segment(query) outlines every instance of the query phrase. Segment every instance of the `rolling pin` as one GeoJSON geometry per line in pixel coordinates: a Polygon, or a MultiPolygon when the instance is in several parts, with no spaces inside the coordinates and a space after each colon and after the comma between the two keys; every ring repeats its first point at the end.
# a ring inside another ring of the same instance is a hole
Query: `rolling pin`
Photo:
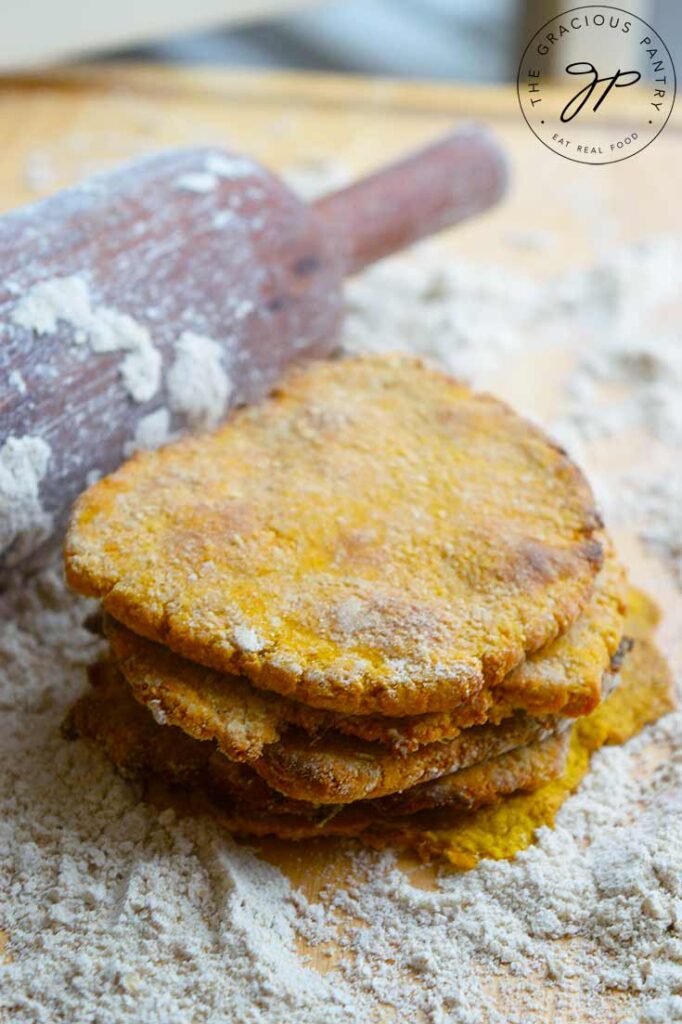
{"type": "MultiPolygon", "coordinates": [[[[168,376],[182,346],[221,354],[223,411],[262,396],[292,361],[329,355],[335,346],[343,311],[342,278],[420,239],[488,208],[504,193],[507,169],[500,148],[484,128],[472,124],[308,206],[267,169],[246,157],[211,148],[174,150],[120,168],[0,218],[0,567],[36,565],[51,536],[59,536],[73,501],[89,482],[121,464],[138,432],[169,416],[168,376]]],[[[178,432],[188,427],[187,412],[173,407],[171,394],[169,428],[178,432]]]]}

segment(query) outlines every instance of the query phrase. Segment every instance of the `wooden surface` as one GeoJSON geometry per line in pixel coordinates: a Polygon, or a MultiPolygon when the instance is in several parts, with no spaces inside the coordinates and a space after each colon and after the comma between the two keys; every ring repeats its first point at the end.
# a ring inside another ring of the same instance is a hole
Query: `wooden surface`
{"type": "MultiPolygon", "coordinates": [[[[480,118],[489,124],[508,148],[513,186],[502,206],[442,238],[445,249],[491,264],[506,264],[539,279],[585,265],[615,243],[682,231],[682,206],[677,193],[682,174],[682,137],[679,110],[656,142],[632,160],[594,168],[563,160],[548,151],[532,136],[520,114],[513,88],[467,88],[281,73],[265,75],[201,71],[111,67],[63,71],[44,77],[7,80],[0,88],[0,208],[7,209],[49,193],[92,172],[164,146],[212,143],[242,149],[277,170],[310,161],[339,160],[358,174],[424,142],[463,119],[480,118]],[[551,248],[511,244],[542,231],[556,238],[551,248]]],[[[496,383],[498,393],[542,417],[557,410],[563,376],[571,364],[571,353],[507,366],[496,383]]],[[[262,845],[264,855],[281,866],[311,900],[326,883],[343,884],[348,862],[339,844],[319,841],[298,847],[275,842],[262,845]]],[[[617,538],[637,580],[653,589],[668,611],[662,639],[670,654],[680,630],[680,605],[673,586],[628,533],[617,538]]],[[[597,455],[604,463],[621,462],[646,454],[642,439],[628,439],[627,446],[617,440],[597,455]]],[[[546,1019],[577,1021],[575,1016],[553,1015],[553,994],[538,978],[538,1005],[546,1008],[546,1019]]],[[[432,886],[435,872],[412,863],[405,865],[416,885],[432,886]]],[[[493,983],[501,1005],[514,1006],[514,980],[493,983]]],[[[613,1020],[621,999],[613,1000],[613,1020]]]]}

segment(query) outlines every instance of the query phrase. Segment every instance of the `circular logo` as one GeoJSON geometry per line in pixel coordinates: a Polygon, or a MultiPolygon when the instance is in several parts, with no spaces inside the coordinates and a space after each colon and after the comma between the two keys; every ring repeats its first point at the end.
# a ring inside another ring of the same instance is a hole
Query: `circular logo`
{"type": "Polygon", "coordinates": [[[538,139],[553,152],[573,161],[590,164],[614,163],[629,158],[647,147],[662,130],[670,117],[676,93],[676,76],[670,52],[657,32],[639,17],[619,8],[601,5],[590,5],[571,9],[553,18],[539,29],[528,44],[521,59],[517,79],[518,100],[525,120],[538,139]]]}

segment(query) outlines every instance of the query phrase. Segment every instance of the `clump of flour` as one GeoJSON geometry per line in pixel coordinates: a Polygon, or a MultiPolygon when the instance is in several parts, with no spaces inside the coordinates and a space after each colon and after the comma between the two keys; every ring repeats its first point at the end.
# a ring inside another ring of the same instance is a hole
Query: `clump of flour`
{"type": "Polygon", "coordinates": [[[308,202],[312,202],[324,195],[340,189],[350,184],[354,177],[347,166],[336,160],[331,159],[325,154],[299,161],[296,165],[285,170],[282,175],[283,180],[291,189],[308,202]]]}
{"type": "Polygon", "coordinates": [[[51,455],[51,448],[41,437],[26,436],[19,438],[9,437],[0,448],[0,555],[4,556],[7,566],[19,561],[38,546],[50,534],[52,527],[52,517],[43,509],[40,499],[40,484],[47,471],[51,455]]]}
{"type": "Polygon", "coordinates": [[[230,379],[223,366],[223,350],[220,344],[212,339],[190,332],[184,332],[175,344],[175,360],[168,372],[166,380],[171,410],[183,415],[191,429],[206,429],[216,425],[223,416],[232,387],[230,379]]]}
{"type": "Polygon", "coordinates": [[[126,444],[124,453],[128,456],[139,450],[150,450],[155,449],[166,443],[171,439],[170,420],[170,414],[168,409],[162,406],[157,410],[142,417],[137,423],[133,439],[126,444]]]}
{"type": "Polygon", "coordinates": [[[11,319],[15,325],[44,336],[56,333],[60,322],[73,328],[73,343],[88,344],[94,353],[107,353],[121,351],[126,354],[120,365],[120,375],[124,386],[136,403],[150,400],[158,391],[161,374],[161,355],[153,343],[148,330],[129,316],[109,307],[93,305],[87,283],[80,275],[73,275],[68,277],[54,278],[35,284],[19,299],[12,312],[11,319]]]}

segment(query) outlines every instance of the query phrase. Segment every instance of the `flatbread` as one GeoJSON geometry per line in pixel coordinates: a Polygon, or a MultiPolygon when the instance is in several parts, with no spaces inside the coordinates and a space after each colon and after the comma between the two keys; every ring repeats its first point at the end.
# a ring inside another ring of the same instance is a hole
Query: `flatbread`
{"type": "Polygon", "coordinates": [[[417,786],[401,795],[342,807],[317,806],[281,797],[247,766],[229,761],[210,744],[195,740],[176,727],[158,725],[147,711],[133,699],[119,672],[109,663],[100,663],[90,672],[94,688],[71,708],[63,729],[70,738],[83,737],[98,743],[123,775],[146,779],[161,778],[188,788],[194,810],[209,810],[233,832],[249,835],[274,835],[294,839],[331,835],[356,835],[373,846],[394,845],[412,847],[426,857],[444,857],[455,867],[473,867],[483,856],[508,857],[529,844],[538,826],[551,826],[557,811],[588,769],[590,753],[605,743],[621,743],[674,707],[671,671],[651,641],[639,615],[627,627],[640,637],[624,658],[618,687],[595,712],[577,721],[570,736],[569,762],[563,771],[567,734],[555,736],[437,780],[417,786]]]}
{"type": "Polygon", "coordinates": [[[105,610],[134,631],[210,668],[247,675],[255,684],[310,705],[348,714],[410,715],[449,710],[503,679],[523,658],[556,638],[575,621],[588,599],[603,558],[599,519],[588,483],[569,458],[538,429],[489,396],[479,394],[410,358],[377,356],[316,363],[294,372],[266,402],[237,411],[219,431],[137,456],[81,496],[72,517],[65,549],[68,581],[80,592],[102,598],[105,610]]]}
{"type": "Polygon", "coordinates": [[[181,785],[189,785],[208,795],[235,831],[298,837],[326,834],[355,835],[377,824],[379,818],[395,822],[407,814],[446,807],[472,811],[518,789],[529,790],[561,773],[568,744],[568,733],[557,734],[437,780],[388,798],[362,801],[352,805],[322,805],[286,798],[272,788],[248,766],[229,761],[210,744],[197,741],[175,727],[161,726],[132,698],[120,674],[110,662],[100,662],[91,669],[92,692],[81,698],[70,712],[63,729],[68,738],[85,737],[97,741],[122,774],[132,777],[156,776],[181,785]]]}
{"type": "Polygon", "coordinates": [[[497,724],[518,709],[528,709],[535,715],[558,712],[571,715],[588,713],[599,702],[602,678],[617,650],[624,618],[624,572],[610,552],[584,612],[561,638],[529,658],[493,691],[482,689],[471,702],[448,711],[402,718],[385,718],[378,716],[345,716],[307,706],[274,693],[254,688],[245,678],[207,669],[139,636],[108,616],[104,627],[115,660],[139,701],[148,705],[161,720],[180,727],[199,739],[214,739],[226,755],[234,760],[253,762],[262,756],[265,747],[278,741],[290,726],[296,726],[315,738],[331,730],[387,746],[392,751],[405,755],[427,744],[455,738],[463,730],[490,720],[497,724]]]}
{"type": "MultiPolygon", "coordinates": [[[[136,636],[109,621],[105,627],[122,673],[129,682],[134,696],[148,706],[159,723],[178,727],[199,740],[213,740],[228,759],[248,762],[272,787],[291,798],[318,803],[349,803],[393,793],[551,734],[559,727],[560,720],[553,716],[531,717],[521,712],[511,715],[498,725],[489,724],[458,731],[454,737],[420,747],[403,756],[384,746],[343,735],[330,727],[312,734],[277,717],[283,710],[265,701],[258,705],[258,694],[246,681],[232,677],[229,686],[220,686],[226,676],[210,672],[156,647],[149,654],[151,665],[137,653],[132,659],[126,656],[129,642],[135,651],[140,651],[136,636]],[[172,685],[149,684],[147,679],[157,680],[166,660],[173,660],[172,685]],[[270,735],[271,742],[256,745],[250,741],[257,732],[259,741],[270,735]]],[[[304,721],[309,709],[297,705],[304,721]]]]}
{"type": "Polygon", "coordinates": [[[464,730],[455,738],[423,746],[404,756],[398,756],[380,746],[330,733],[316,743],[299,730],[288,731],[278,743],[265,748],[262,757],[251,766],[272,788],[295,799],[321,804],[348,804],[398,793],[425,781],[435,779],[548,737],[570,726],[572,720],[549,716],[534,718],[519,712],[497,725],[488,724],[464,730]]]}
{"type": "MultiPolygon", "coordinates": [[[[244,677],[208,669],[138,635],[107,615],[104,621],[104,632],[109,641],[113,657],[140,702],[148,705],[160,720],[179,726],[200,739],[215,739],[225,754],[234,760],[252,762],[261,756],[265,747],[277,741],[293,724],[315,738],[332,729],[347,735],[383,744],[396,753],[408,753],[427,743],[455,737],[465,728],[484,723],[488,719],[492,702],[490,692],[482,689],[471,701],[448,712],[405,718],[387,718],[376,716],[349,716],[308,706],[275,693],[256,688],[244,677]]],[[[507,707],[497,715],[499,720],[511,714],[514,709],[507,707]]]]}

